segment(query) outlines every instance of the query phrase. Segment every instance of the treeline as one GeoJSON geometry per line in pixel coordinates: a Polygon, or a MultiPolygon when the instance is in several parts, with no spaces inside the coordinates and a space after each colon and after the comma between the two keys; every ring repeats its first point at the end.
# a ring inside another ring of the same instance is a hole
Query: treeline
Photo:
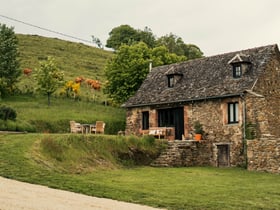
{"type": "MultiPolygon", "coordinates": [[[[171,33],[167,35],[157,38],[152,32],[152,30],[147,27],[143,30],[135,29],[128,25],[122,25],[115,28],[109,33],[109,37],[106,43],[106,47],[113,48],[115,51],[115,55],[106,65],[105,73],[108,81],[105,87],[105,91],[115,102],[120,104],[124,102],[136,92],[149,72],[149,65],[151,62],[153,67],[175,63],[188,60],[202,57],[204,55],[197,45],[184,43],[183,39],[171,33]]],[[[99,43],[101,43],[99,39],[95,38],[99,43]]]]}

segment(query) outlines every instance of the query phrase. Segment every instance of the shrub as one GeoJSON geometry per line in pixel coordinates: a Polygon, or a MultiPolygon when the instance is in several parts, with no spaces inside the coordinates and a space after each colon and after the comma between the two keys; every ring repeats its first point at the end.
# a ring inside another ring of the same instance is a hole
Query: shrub
{"type": "Polygon", "coordinates": [[[0,119],[5,120],[3,121],[11,120],[15,121],[17,116],[17,115],[16,111],[12,108],[7,106],[1,106],[0,109],[0,119]]]}

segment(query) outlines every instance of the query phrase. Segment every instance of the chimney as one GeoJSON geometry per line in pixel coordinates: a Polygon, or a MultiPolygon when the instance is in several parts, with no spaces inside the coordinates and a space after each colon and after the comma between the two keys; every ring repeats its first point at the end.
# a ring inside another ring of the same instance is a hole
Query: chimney
{"type": "Polygon", "coordinates": [[[152,60],[150,60],[149,63],[149,72],[151,72],[152,68],[152,60]]]}

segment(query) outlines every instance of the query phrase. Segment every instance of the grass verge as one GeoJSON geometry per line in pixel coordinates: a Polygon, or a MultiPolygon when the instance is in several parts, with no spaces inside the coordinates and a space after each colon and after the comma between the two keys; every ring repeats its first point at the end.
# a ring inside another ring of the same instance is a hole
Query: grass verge
{"type": "MultiPolygon", "coordinates": [[[[61,152],[65,152],[66,157],[57,160],[55,154],[44,150],[44,146],[40,147],[43,150],[38,149],[38,144],[47,136],[40,134],[20,134],[16,135],[0,135],[0,175],[6,177],[47,186],[76,192],[98,197],[102,197],[159,207],[171,209],[279,209],[280,203],[280,182],[279,175],[264,173],[251,172],[237,168],[221,168],[201,167],[179,168],[154,168],[145,166],[131,167],[124,166],[117,160],[112,164],[119,167],[95,167],[95,170],[85,171],[82,173],[75,173],[62,169],[68,169],[62,164],[68,164],[75,161],[76,155],[66,155],[71,147],[69,142],[74,141],[80,142],[80,140],[68,140],[62,137],[55,138],[56,135],[51,135],[54,141],[61,145],[56,148],[57,152],[61,152]],[[67,142],[61,142],[60,138],[67,142]]],[[[89,158],[88,154],[95,155],[104,159],[109,160],[105,154],[101,155],[93,151],[94,145],[85,147],[72,142],[72,147],[85,153],[81,157],[89,158]],[[87,150],[93,153],[86,153],[87,150]]],[[[97,151],[100,151],[103,142],[104,151],[113,148],[112,143],[109,139],[116,137],[108,136],[99,139],[99,147],[97,151]]],[[[123,140],[118,140],[120,145],[118,151],[126,151],[125,147],[132,147],[136,140],[129,139],[123,140]]],[[[87,139],[87,141],[93,142],[95,139],[87,139]]],[[[134,146],[140,149],[143,145],[134,146]]],[[[116,151],[115,148],[110,151],[116,151]]],[[[80,162],[78,158],[77,164],[80,162]]]]}

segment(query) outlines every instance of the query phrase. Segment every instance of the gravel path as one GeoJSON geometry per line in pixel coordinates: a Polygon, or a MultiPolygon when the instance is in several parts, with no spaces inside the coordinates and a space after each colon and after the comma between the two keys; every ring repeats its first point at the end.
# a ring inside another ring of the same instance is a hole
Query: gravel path
{"type": "Polygon", "coordinates": [[[43,186],[26,183],[4,178],[0,177],[0,210],[154,210],[156,209],[151,207],[140,205],[134,204],[107,199],[93,197],[71,192],[53,189],[43,186]]]}

